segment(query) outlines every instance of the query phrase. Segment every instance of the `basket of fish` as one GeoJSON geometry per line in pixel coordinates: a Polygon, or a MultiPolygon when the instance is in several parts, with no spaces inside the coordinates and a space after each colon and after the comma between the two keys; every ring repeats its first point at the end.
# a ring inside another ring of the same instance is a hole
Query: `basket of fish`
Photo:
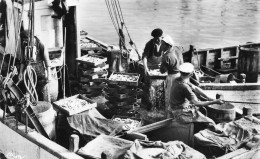
{"type": "Polygon", "coordinates": [[[115,73],[112,73],[108,79],[108,83],[111,84],[119,84],[133,86],[138,86],[139,77],[140,75],[136,73],[119,73],[113,72],[115,73]]]}
{"type": "Polygon", "coordinates": [[[112,118],[112,120],[121,122],[128,130],[133,130],[137,128],[142,126],[142,120],[140,118],[130,117],[124,116],[114,115],[112,118]]]}
{"type": "Polygon", "coordinates": [[[167,75],[167,73],[162,74],[159,69],[150,69],[149,74],[150,72],[149,77],[152,79],[166,79],[167,75]]]}
{"type": "Polygon", "coordinates": [[[97,106],[97,103],[88,98],[83,96],[84,95],[78,94],[64,99],[59,100],[53,103],[53,106],[65,114],[70,116],[88,110],[97,106]]]}
{"type": "Polygon", "coordinates": [[[77,61],[83,63],[87,64],[91,66],[95,66],[94,67],[106,62],[107,60],[107,58],[105,57],[93,55],[87,55],[89,54],[82,56],[78,58],[76,58],[77,61]]]}

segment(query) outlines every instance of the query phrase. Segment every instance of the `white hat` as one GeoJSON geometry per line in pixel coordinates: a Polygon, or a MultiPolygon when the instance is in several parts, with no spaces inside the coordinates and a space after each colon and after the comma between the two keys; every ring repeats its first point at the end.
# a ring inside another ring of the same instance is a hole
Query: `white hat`
{"type": "Polygon", "coordinates": [[[172,38],[168,35],[164,36],[162,40],[172,46],[174,46],[174,42],[172,38]]]}
{"type": "Polygon", "coordinates": [[[179,68],[180,72],[187,73],[192,73],[194,71],[194,67],[193,64],[186,62],[182,64],[182,66],[181,64],[179,68]]]}

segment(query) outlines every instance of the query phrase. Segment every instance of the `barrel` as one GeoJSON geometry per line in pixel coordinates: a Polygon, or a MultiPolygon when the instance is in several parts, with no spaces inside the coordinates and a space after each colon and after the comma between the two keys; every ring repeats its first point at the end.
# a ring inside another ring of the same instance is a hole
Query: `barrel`
{"type": "Polygon", "coordinates": [[[34,106],[32,106],[33,111],[36,115],[36,116],[51,140],[54,140],[56,136],[55,126],[56,124],[56,112],[53,108],[52,104],[48,102],[44,101],[37,101],[37,104],[34,106]]]}
{"type": "Polygon", "coordinates": [[[214,104],[207,107],[208,113],[208,117],[209,117],[217,123],[225,122],[229,122],[235,120],[236,116],[236,113],[235,108],[232,104],[228,103],[225,103],[220,105],[218,104],[214,104]]]}
{"type": "Polygon", "coordinates": [[[240,47],[238,62],[238,72],[239,74],[242,73],[246,74],[246,82],[250,83],[254,83],[257,82],[258,78],[259,65],[260,65],[259,54],[260,49],[258,48],[250,48],[240,47]]]}

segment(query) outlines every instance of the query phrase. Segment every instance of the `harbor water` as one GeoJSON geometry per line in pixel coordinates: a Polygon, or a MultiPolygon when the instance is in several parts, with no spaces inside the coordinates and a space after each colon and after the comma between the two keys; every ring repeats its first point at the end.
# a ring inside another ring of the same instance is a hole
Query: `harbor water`
{"type": "MultiPolygon", "coordinates": [[[[138,50],[143,50],[145,44],[151,37],[150,33],[153,29],[158,27],[163,29],[165,34],[172,36],[176,45],[184,45],[193,44],[197,48],[216,48],[244,44],[247,42],[260,42],[260,0],[119,0],[125,23],[132,39],[136,43],[138,50]]],[[[109,15],[105,0],[86,0],[80,1],[79,12],[79,18],[81,30],[87,31],[90,36],[109,44],[118,45],[118,36],[109,15]]],[[[126,38],[127,36],[126,29],[124,31],[126,38]]],[[[127,44],[130,39],[126,39],[127,44]]]]}

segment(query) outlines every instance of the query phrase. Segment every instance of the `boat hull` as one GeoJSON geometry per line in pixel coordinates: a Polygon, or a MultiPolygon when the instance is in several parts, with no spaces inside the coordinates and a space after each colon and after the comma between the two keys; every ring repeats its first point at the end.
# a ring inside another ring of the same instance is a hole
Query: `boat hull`
{"type": "Polygon", "coordinates": [[[0,139],[0,150],[6,157],[26,159],[60,159],[58,158],[67,159],[83,159],[83,158],[74,153],[71,152],[61,146],[50,140],[46,138],[34,130],[31,130],[27,133],[25,133],[25,125],[19,123],[18,129],[16,129],[15,123],[15,119],[7,119],[5,123],[1,122],[0,123],[0,128],[1,132],[0,139]]]}

